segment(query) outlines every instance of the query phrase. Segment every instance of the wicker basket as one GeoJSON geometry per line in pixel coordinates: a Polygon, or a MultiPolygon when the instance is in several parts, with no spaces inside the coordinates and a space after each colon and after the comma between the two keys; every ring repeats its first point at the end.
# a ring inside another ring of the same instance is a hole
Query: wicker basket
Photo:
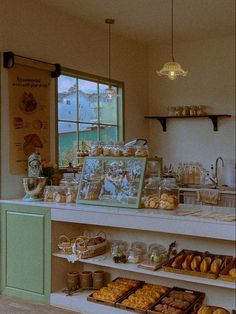
{"type": "Polygon", "coordinates": [[[76,254],[77,254],[79,258],[81,258],[85,259],[95,257],[103,254],[106,253],[107,243],[106,236],[104,232],[99,232],[95,238],[101,236],[103,237],[105,241],[94,245],[88,245],[89,238],[81,237],[76,238],[75,242],[76,250],[76,254]]]}
{"type": "Polygon", "coordinates": [[[72,247],[70,239],[66,236],[65,235],[62,235],[59,237],[59,241],[58,246],[60,250],[60,253],[67,255],[73,254],[72,253],[72,247]]]}

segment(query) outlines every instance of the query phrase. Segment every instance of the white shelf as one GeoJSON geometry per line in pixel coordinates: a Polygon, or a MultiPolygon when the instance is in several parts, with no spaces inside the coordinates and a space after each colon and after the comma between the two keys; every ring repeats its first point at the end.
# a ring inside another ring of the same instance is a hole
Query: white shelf
{"type": "MultiPolygon", "coordinates": [[[[79,262],[84,263],[100,266],[132,272],[163,278],[173,279],[176,280],[188,282],[201,284],[210,286],[221,287],[231,289],[235,289],[235,283],[228,282],[217,279],[216,280],[212,279],[198,277],[186,275],[172,273],[170,272],[166,272],[162,270],[152,271],[136,267],[138,265],[128,263],[124,264],[120,263],[114,263],[111,258],[110,254],[106,254],[97,257],[86,259],[80,259],[79,262]]],[[[53,257],[54,256],[61,258],[67,259],[67,255],[62,254],[58,253],[53,253],[53,257]]]]}
{"type": "Polygon", "coordinates": [[[50,304],[54,306],[69,310],[78,312],[82,314],[95,314],[93,313],[100,314],[126,314],[129,312],[113,307],[107,306],[100,304],[87,301],[87,296],[92,293],[90,292],[85,291],[87,292],[79,292],[75,294],[72,296],[66,296],[66,294],[62,292],[55,292],[51,294],[51,297],[50,304]]]}

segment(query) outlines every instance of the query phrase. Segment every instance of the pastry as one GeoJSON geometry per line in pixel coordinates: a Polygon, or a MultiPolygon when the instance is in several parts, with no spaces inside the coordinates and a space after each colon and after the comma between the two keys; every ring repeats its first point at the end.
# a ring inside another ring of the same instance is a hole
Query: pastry
{"type": "Polygon", "coordinates": [[[222,308],[217,308],[219,309],[214,310],[212,314],[228,314],[229,312],[222,308]]]}
{"type": "Polygon", "coordinates": [[[195,255],[191,263],[191,268],[193,271],[197,271],[199,268],[200,264],[202,260],[202,257],[198,255],[196,257],[195,255]]]}
{"type": "Polygon", "coordinates": [[[207,273],[209,270],[211,262],[212,261],[211,257],[205,257],[202,261],[200,265],[200,271],[204,273],[207,273]]]}
{"type": "Polygon", "coordinates": [[[236,268],[232,268],[229,272],[229,274],[232,278],[236,279],[236,268]]]}
{"type": "Polygon", "coordinates": [[[191,262],[193,257],[193,254],[188,254],[190,255],[187,255],[183,263],[182,264],[182,268],[188,270],[186,269],[190,269],[191,262]]]}
{"type": "Polygon", "coordinates": [[[180,267],[182,264],[185,258],[184,254],[180,254],[182,255],[178,255],[174,260],[171,265],[172,267],[177,268],[175,267],[180,267]]]}
{"type": "Polygon", "coordinates": [[[219,271],[222,264],[222,259],[218,258],[215,258],[211,265],[210,269],[212,273],[217,273],[219,271]]]}
{"type": "Polygon", "coordinates": [[[207,306],[203,306],[198,310],[197,314],[212,314],[212,310],[211,307],[207,306]]]}
{"type": "Polygon", "coordinates": [[[135,309],[142,309],[146,310],[160,298],[166,292],[168,288],[156,285],[152,285],[146,284],[143,287],[138,289],[126,299],[122,301],[122,304],[128,307],[135,309]]]}

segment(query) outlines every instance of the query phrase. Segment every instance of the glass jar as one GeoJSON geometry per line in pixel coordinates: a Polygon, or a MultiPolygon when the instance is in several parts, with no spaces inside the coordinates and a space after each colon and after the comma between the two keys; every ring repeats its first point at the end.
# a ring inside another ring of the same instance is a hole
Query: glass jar
{"type": "Polygon", "coordinates": [[[132,248],[128,250],[127,255],[127,259],[129,263],[131,263],[135,264],[140,263],[143,259],[143,257],[141,249],[136,248],[132,248]]]}
{"type": "Polygon", "coordinates": [[[136,241],[138,242],[133,242],[131,245],[131,247],[132,249],[136,249],[140,250],[142,255],[146,255],[147,253],[147,246],[144,242],[140,242],[136,241]]]}
{"type": "Polygon", "coordinates": [[[161,184],[159,188],[159,194],[160,200],[159,207],[160,209],[173,210],[177,208],[179,204],[179,189],[176,183],[176,178],[174,177],[167,176],[163,178],[161,184]]]}
{"type": "Polygon", "coordinates": [[[54,186],[45,186],[44,192],[43,196],[44,194],[44,201],[47,202],[53,202],[53,198],[54,186]]]}
{"type": "Polygon", "coordinates": [[[69,187],[67,188],[66,197],[66,203],[74,203],[76,202],[77,194],[77,187],[69,187]]]}
{"type": "Polygon", "coordinates": [[[131,157],[135,155],[135,146],[133,145],[124,145],[123,150],[123,156],[127,157],[131,157]]]}
{"type": "Polygon", "coordinates": [[[147,157],[149,156],[149,152],[148,147],[147,145],[136,145],[135,156],[138,157],[147,157]]]}
{"type": "Polygon", "coordinates": [[[117,157],[119,157],[123,155],[123,144],[119,142],[117,142],[112,148],[112,156],[117,157]]]}
{"type": "Polygon", "coordinates": [[[159,244],[151,244],[149,247],[149,257],[151,261],[161,265],[165,263],[167,260],[167,251],[164,246],[163,246],[159,244]]]}
{"type": "Polygon", "coordinates": [[[113,143],[111,142],[109,143],[104,145],[103,150],[103,156],[112,156],[112,151],[113,143]]]}
{"type": "Polygon", "coordinates": [[[62,186],[55,186],[54,188],[53,197],[53,201],[57,203],[62,203],[66,202],[66,188],[62,186]]]}

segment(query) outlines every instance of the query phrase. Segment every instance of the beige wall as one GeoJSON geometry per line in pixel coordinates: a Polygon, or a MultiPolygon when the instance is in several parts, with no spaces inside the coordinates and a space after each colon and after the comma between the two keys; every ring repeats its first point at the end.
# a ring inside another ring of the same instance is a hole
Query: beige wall
{"type": "Polygon", "coordinates": [[[180,120],[168,120],[167,125],[167,132],[163,133],[160,125],[158,121],[152,121],[150,124],[150,130],[151,146],[154,153],[163,157],[166,164],[172,163],[176,164],[180,161],[201,161],[208,169],[213,161],[214,162],[217,156],[221,156],[225,159],[235,159],[235,46],[234,37],[229,37],[193,42],[178,43],[175,50],[176,60],[189,72],[187,77],[171,81],[156,75],[156,69],[160,69],[164,63],[170,60],[170,51],[168,46],[151,46],[149,50],[149,112],[151,115],[160,114],[167,115],[167,106],[172,105],[206,105],[209,112],[213,114],[230,114],[234,116],[229,119],[219,119],[219,132],[213,132],[212,122],[208,119],[180,120]]]}
{"type": "MultiPolygon", "coordinates": [[[[59,63],[63,66],[101,76],[107,76],[107,31],[101,31],[90,26],[85,23],[40,5],[36,1],[24,0],[1,0],[0,5],[1,28],[0,35],[0,51],[12,51],[17,54],[54,63],[59,63]]],[[[112,40],[112,78],[125,82],[125,127],[126,141],[138,137],[147,137],[148,133],[148,122],[144,121],[143,117],[148,111],[147,105],[148,99],[147,49],[142,45],[132,41],[113,35],[112,40]]],[[[8,108],[7,85],[7,70],[2,69],[2,120],[1,124],[2,134],[2,198],[22,196],[22,187],[20,177],[9,176],[8,156],[8,108]]]]}

